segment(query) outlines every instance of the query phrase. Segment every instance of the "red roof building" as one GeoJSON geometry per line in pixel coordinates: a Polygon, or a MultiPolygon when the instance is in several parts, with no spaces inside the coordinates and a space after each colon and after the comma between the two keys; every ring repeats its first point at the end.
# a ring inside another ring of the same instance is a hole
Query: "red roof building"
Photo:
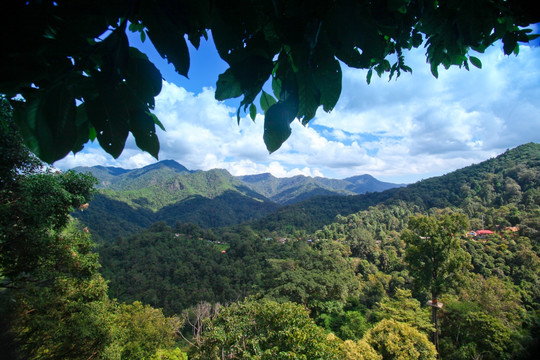
{"type": "Polygon", "coordinates": [[[476,235],[487,235],[494,234],[494,232],[490,230],[479,230],[475,232],[478,234],[476,235]]]}

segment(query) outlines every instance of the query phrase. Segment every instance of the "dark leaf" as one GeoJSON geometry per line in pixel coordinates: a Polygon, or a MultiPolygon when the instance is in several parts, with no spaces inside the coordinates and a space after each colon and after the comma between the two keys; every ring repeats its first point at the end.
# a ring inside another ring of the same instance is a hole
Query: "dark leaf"
{"type": "Polygon", "coordinates": [[[101,147],[115,158],[118,158],[124,149],[125,142],[129,133],[129,110],[122,96],[116,91],[102,89],[99,97],[86,102],[86,110],[91,123],[95,129],[97,134],[97,138],[101,147]]]}
{"type": "Polygon", "coordinates": [[[412,46],[416,48],[420,46],[422,44],[423,40],[422,34],[418,33],[419,32],[414,32],[412,38],[412,46]]]}
{"type": "Polygon", "coordinates": [[[480,69],[482,68],[482,62],[477,58],[473,56],[470,56],[469,59],[472,64],[476,67],[480,69]]]}
{"type": "Polygon", "coordinates": [[[508,33],[504,35],[503,40],[503,48],[505,55],[510,55],[515,49],[518,46],[517,41],[517,35],[513,33],[508,33]]]}
{"type": "Polygon", "coordinates": [[[264,134],[263,139],[270,154],[280,148],[283,142],[287,140],[291,133],[290,123],[295,119],[295,108],[284,102],[278,102],[269,108],[265,115],[264,126],[264,134]]]}
{"type": "Polygon", "coordinates": [[[48,91],[36,92],[33,96],[27,99],[27,102],[15,108],[14,117],[21,130],[29,148],[41,159],[46,162],[51,163],[64,157],[71,151],[75,144],[77,137],[75,100],[67,89],[58,86],[48,91]]]}
{"type": "Polygon", "coordinates": [[[438,64],[436,64],[432,63],[431,66],[431,71],[434,77],[437,78],[438,78],[438,64]]]}
{"type": "Polygon", "coordinates": [[[154,64],[150,62],[145,54],[134,48],[130,48],[130,52],[129,61],[124,75],[125,75],[127,85],[134,91],[136,97],[146,105],[153,109],[154,106],[154,97],[160,93],[162,86],[162,77],[160,71],[156,68],[154,64]]]}
{"type": "Polygon", "coordinates": [[[90,134],[89,123],[87,115],[87,112],[85,108],[85,104],[83,103],[78,106],[76,110],[76,122],[75,122],[77,130],[77,135],[76,140],[72,149],[73,153],[79,152],[83,149],[84,145],[90,138],[90,134]]]}
{"type": "Polygon", "coordinates": [[[255,121],[255,120],[257,113],[257,109],[255,105],[253,104],[251,104],[250,107],[250,116],[253,121],[255,121]]]}
{"type": "Polygon", "coordinates": [[[314,73],[314,81],[320,92],[320,103],[322,104],[324,111],[329,112],[334,108],[340,96],[342,87],[342,74],[339,62],[336,59],[332,58],[321,63],[314,73]]]}
{"type": "Polygon", "coordinates": [[[372,77],[373,73],[373,70],[371,69],[369,69],[367,73],[366,79],[368,86],[371,82],[372,77]]]}
{"type": "Polygon", "coordinates": [[[148,112],[141,108],[131,112],[130,117],[130,130],[135,138],[136,144],[140,149],[146,151],[157,159],[160,147],[158,138],[156,134],[154,117],[148,112]]]}
{"type": "Polygon", "coordinates": [[[144,12],[143,24],[147,27],[147,34],[150,39],[162,58],[166,59],[174,65],[176,71],[183,76],[188,77],[188,72],[190,64],[189,50],[184,37],[185,33],[178,25],[172,22],[158,5],[144,12]]]}
{"type": "Polygon", "coordinates": [[[167,131],[166,130],[161,122],[157,117],[155,114],[149,114],[152,116],[154,123],[160,127],[163,131],[167,131]]]}
{"type": "Polygon", "coordinates": [[[276,96],[278,100],[285,100],[281,98],[281,88],[282,88],[280,79],[276,77],[272,77],[272,88],[274,95],[275,96],[276,96]]]}
{"type": "Polygon", "coordinates": [[[216,87],[215,98],[220,101],[241,96],[243,92],[239,82],[233,74],[232,70],[229,68],[222,74],[220,74],[217,82],[216,87]]]}

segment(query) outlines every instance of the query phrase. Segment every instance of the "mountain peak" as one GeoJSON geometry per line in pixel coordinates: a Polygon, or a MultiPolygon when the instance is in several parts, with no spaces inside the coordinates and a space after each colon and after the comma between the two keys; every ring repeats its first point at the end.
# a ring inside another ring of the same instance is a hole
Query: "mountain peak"
{"type": "Polygon", "coordinates": [[[276,179],[271,173],[260,173],[262,174],[247,175],[239,176],[240,179],[245,182],[251,183],[276,179]]]}
{"type": "Polygon", "coordinates": [[[161,168],[169,168],[179,173],[186,172],[190,172],[188,169],[174,160],[163,160],[146,166],[141,169],[146,171],[153,170],[161,168]]]}

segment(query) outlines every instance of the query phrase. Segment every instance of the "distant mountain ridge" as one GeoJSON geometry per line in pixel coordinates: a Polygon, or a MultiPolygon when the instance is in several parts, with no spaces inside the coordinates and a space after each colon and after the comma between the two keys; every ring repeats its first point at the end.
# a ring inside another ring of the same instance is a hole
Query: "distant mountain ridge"
{"type": "Polygon", "coordinates": [[[382,191],[393,188],[405,186],[405,184],[397,184],[382,182],[367,174],[348,178],[342,180],[319,177],[309,177],[301,175],[287,178],[278,178],[268,173],[263,174],[240,176],[238,178],[254,189],[270,199],[281,204],[291,204],[299,202],[315,196],[326,195],[324,196],[341,195],[356,195],[365,193],[382,191]]]}
{"type": "MultiPolygon", "coordinates": [[[[120,168],[99,166],[89,167],[77,167],[72,170],[79,172],[89,172],[99,180],[98,188],[119,191],[127,191],[155,185],[169,181],[171,191],[184,191],[182,179],[189,179],[193,177],[204,177],[212,174],[231,184],[230,189],[246,187],[262,196],[250,196],[272,201],[282,205],[300,202],[314,196],[353,195],[382,191],[393,188],[405,186],[407,184],[396,184],[379,181],[370,175],[359,175],[341,180],[321,177],[311,177],[300,175],[287,178],[278,178],[268,173],[254,175],[234,176],[222,169],[214,169],[206,171],[190,171],[182,165],[173,160],[164,160],[141,168],[129,170],[120,168]]],[[[189,195],[197,194],[207,198],[202,188],[201,191],[190,192],[189,195]]]]}
{"type": "Polygon", "coordinates": [[[73,168],[74,171],[91,174],[98,179],[99,193],[92,202],[89,210],[82,213],[75,213],[98,237],[111,239],[138,231],[155,222],[164,221],[172,225],[177,221],[190,222],[206,228],[235,225],[247,221],[259,219],[275,211],[282,205],[297,203],[316,196],[352,195],[394,187],[401,185],[381,182],[368,175],[364,175],[342,180],[297,176],[290,178],[277,178],[269,174],[234,177],[225,169],[214,169],[206,171],[192,171],[173,160],[165,160],[141,168],[129,170],[120,168],[98,166],[73,168]]]}

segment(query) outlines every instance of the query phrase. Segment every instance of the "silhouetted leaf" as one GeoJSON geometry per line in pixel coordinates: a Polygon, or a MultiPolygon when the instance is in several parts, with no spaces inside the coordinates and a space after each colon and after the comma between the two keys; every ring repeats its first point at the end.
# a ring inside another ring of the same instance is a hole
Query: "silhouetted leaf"
{"type": "Polygon", "coordinates": [[[291,109],[290,105],[283,102],[278,102],[269,108],[265,115],[264,128],[264,134],[263,139],[270,154],[280,148],[284,141],[287,140],[291,133],[290,123],[294,120],[295,116],[294,109],[291,109]]]}
{"type": "Polygon", "coordinates": [[[177,72],[183,76],[188,77],[188,72],[190,64],[189,50],[184,37],[185,33],[171,21],[159,6],[153,6],[144,12],[143,22],[148,29],[147,34],[150,39],[162,58],[167,59],[168,62],[173,64],[177,72]]]}
{"type": "Polygon", "coordinates": [[[480,69],[482,68],[482,62],[477,58],[473,56],[470,56],[469,59],[472,64],[476,67],[480,69]]]}
{"type": "Polygon", "coordinates": [[[129,61],[125,72],[125,76],[127,84],[136,93],[138,98],[151,108],[154,108],[154,97],[160,93],[162,86],[162,77],[160,71],[149,61],[147,56],[134,48],[130,48],[129,53],[129,61]]]}
{"type": "Polygon", "coordinates": [[[138,109],[137,111],[133,111],[130,115],[130,130],[135,138],[136,144],[139,148],[149,153],[157,159],[160,147],[158,138],[157,137],[154,124],[155,124],[153,116],[142,109],[138,109]]]}
{"type": "Polygon", "coordinates": [[[334,108],[340,96],[342,87],[342,74],[340,65],[338,61],[332,58],[327,61],[325,61],[315,70],[314,79],[315,84],[320,92],[320,103],[322,104],[324,111],[329,112],[334,108]]]}
{"type": "Polygon", "coordinates": [[[222,101],[227,99],[234,98],[241,96],[243,92],[238,81],[233,74],[231,69],[229,68],[222,74],[220,74],[216,85],[215,99],[222,101]]]}

